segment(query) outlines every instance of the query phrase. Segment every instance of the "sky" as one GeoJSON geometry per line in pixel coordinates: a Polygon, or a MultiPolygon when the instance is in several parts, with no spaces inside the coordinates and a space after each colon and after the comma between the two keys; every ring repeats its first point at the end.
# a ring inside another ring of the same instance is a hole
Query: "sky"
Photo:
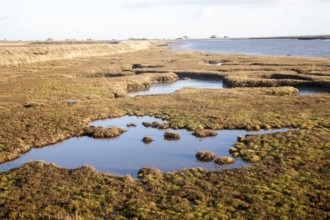
{"type": "Polygon", "coordinates": [[[317,35],[330,34],[330,0],[0,0],[0,40],[44,40],[48,38],[54,38],[55,40],[74,39],[80,40],[90,38],[97,40],[139,38],[160,39],[187,36],[193,38],[206,38],[212,35],[236,37],[282,36],[303,35],[317,35]]]}

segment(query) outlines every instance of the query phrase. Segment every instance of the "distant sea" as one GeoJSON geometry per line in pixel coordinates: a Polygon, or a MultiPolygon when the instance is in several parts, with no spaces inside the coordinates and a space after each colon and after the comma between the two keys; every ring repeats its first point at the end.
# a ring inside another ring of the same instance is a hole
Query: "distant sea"
{"type": "Polygon", "coordinates": [[[198,51],[202,52],[221,54],[246,54],[251,55],[274,56],[293,56],[316,57],[330,57],[330,40],[308,40],[286,39],[261,39],[239,40],[213,40],[177,40],[173,42],[170,46],[171,49],[178,50],[198,51]]]}

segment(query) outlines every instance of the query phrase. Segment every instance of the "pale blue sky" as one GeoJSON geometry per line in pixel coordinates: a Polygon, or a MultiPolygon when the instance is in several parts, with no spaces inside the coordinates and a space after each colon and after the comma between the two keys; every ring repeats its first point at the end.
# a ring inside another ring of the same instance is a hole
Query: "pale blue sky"
{"type": "Polygon", "coordinates": [[[140,38],[174,38],[186,35],[197,38],[202,37],[208,37],[212,35],[237,37],[260,36],[306,35],[315,34],[330,34],[330,0],[115,0],[0,0],[0,39],[21,40],[43,40],[51,37],[58,40],[70,38],[83,39],[89,38],[98,39],[126,39],[131,37],[140,38]]]}

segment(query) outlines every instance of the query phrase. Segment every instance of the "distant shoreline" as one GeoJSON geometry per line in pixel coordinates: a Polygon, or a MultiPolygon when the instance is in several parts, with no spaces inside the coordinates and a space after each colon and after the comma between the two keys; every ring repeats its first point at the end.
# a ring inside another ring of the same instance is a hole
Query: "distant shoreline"
{"type": "Polygon", "coordinates": [[[224,54],[244,54],[256,56],[293,56],[316,57],[329,57],[330,52],[329,43],[330,40],[312,40],[317,39],[321,37],[311,36],[307,37],[306,36],[298,38],[301,40],[286,37],[276,38],[256,38],[239,40],[241,39],[232,39],[224,40],[226,39],[214,40],[210,39],[192,40],[179,40],[170,45],[172,49],[190,51],[195,51],[207,53],[224,54]]]}
{"type": "Polygon", "coordinates": [[[318,36],[295,36],[279,37],[261,37],[247,38],[250,39],[290,39],[307,40],[318,40],[318,39],[322,40],[326,39],[330,39],[330,35],[322,35],[318,36]]]}
{"type": "Polygon", "coordinates": [[[273,39],[287,39],[306,40],[325,40],[330,39],[330,35],[304,35],[302,36],[279,36],[261,37],[236,37],[230,38],[232,37],[222,38],[196,38],[180,39],[183,40],[255,40],[268,39],[266,40],[273,39]]]}

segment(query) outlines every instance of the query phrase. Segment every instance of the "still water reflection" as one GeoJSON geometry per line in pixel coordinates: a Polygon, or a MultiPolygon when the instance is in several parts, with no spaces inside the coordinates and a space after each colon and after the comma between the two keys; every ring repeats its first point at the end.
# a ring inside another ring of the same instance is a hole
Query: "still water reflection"
{"type": "Polygon", "coordinates": [[[238,168],[249,164],[237,158],[235,163],[230,165],[218,166],[213,163],[204,163],[198,162],[195,158],[195,153],[199,150],[208,150],[223,156],[229,156],[228,149],[236,142],[237,136],[249,134],[260,134],[278,132],[284,132],[289,129],[282,129],[253,132],[249,132],[242,130],[228,130],[218,131],[218,136],[212,138],[198,139],[189,132],[185,130],[178,130],[174,131],[181,135],[181,139],[177,141],[166,141],[163,136],[166,130],[161,130],[153,128],[147,128],[142,125],[142,122],[162,121],[153,117],[144,116],[146,117],[124,116],[124,117],[95,122],[90,125],[107,127],[111,126],[124,127],[130,123],[134,123],[138,126],[127,128],[127,132],[115,139],[95,139],[87,137],[72,138],[57,144],[42,148],[37,149],[35,148],[13,161],[5,163],[0,165],[0,170],[8,170],[12,168],[18,167],[27,162],[31,161],[42,160],[49,163],[54,163],[62,167],[69,168],[77,168],[83,165],[90,165],[94,167],[99,171],[113,173],[119,175],[131,175],[135,176],[140,168],[144,166],[157,168],[163,171],[177,171],[185,168],[202,167],[207,169],[216,170],[232,168],[238,168]],[[141,140],[145,136],[150,136],[155,140],[149,144],[144,144],[141,140]]]}

